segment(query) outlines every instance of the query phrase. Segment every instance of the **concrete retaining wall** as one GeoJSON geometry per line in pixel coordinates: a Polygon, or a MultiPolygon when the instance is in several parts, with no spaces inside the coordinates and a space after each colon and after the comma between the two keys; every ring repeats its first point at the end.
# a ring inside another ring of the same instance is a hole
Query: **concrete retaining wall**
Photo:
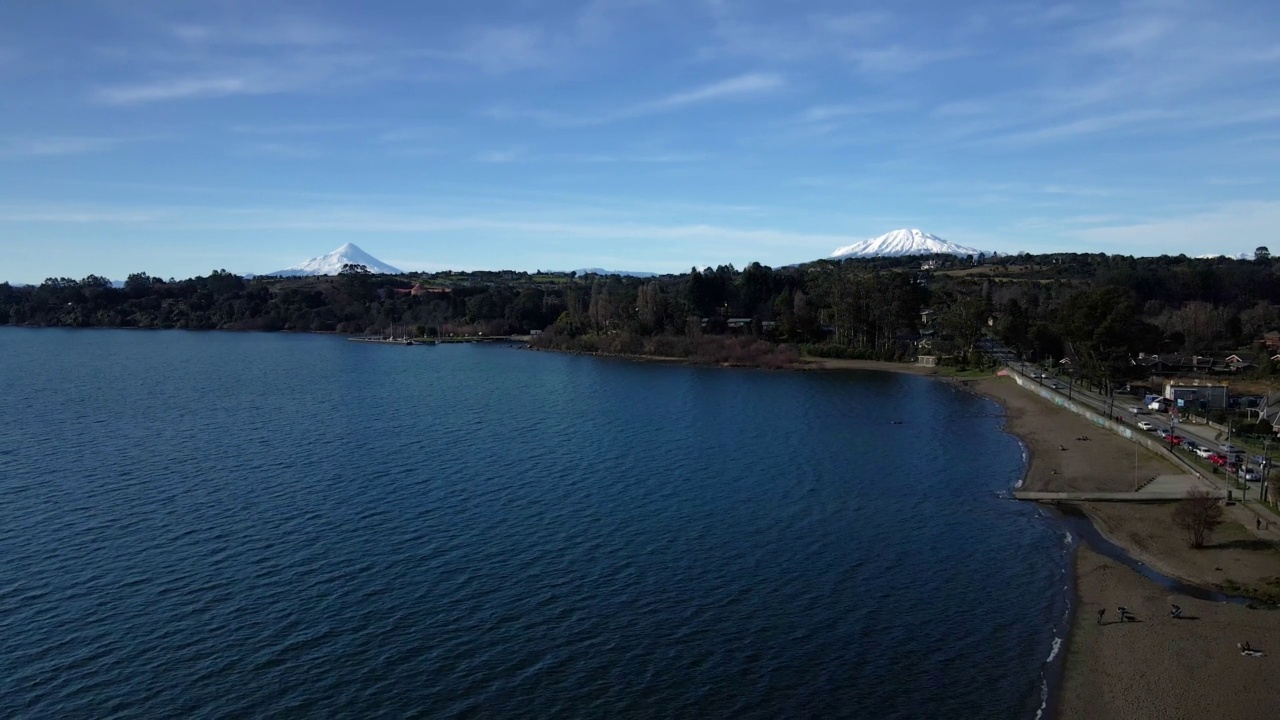
{"type": "Polygon", "coordinates": [[[1011,368],[1006,367],[1005,371],[1015,380],[1020,387],[1039,395],[1052,403],[1083,417],[1100,427],[1115,433],[1150,450],[1160,456],[1171,461],[1191,474],[1201,475],[1200,471],[1170,450],[1164,442],[1148,433],[1139,429],[1132,423],[1118,423],[1112,418],[1108,418],[1089,407],[1071,400],[1064,394],[1047,387],[1011,368]]]}

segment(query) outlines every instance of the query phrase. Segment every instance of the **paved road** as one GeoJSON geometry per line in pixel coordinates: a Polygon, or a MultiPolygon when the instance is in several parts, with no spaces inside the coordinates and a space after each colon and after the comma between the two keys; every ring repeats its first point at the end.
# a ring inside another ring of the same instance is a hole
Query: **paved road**
{"type": "MultiPolygon", "coordinates": [[[[1106,416],[1122,415],[1127,423],[1135,423],[1141,419],[1147,419],[1158,427],[1168,428],[1171,424],[1168,415],[1135,417],[1127,408],[1139,403],[1135,397],[1132,402],[1122,402],[1118,397],[1113,404],[1100,395],[1074,387],[1069,378],[1049,377],[1038,379],[1051,386],[1056,383],[1065,386],[1059,391],[1106,416]]],[[[1259,537],[1280,543],[1280,517],[1270,509],[1256,502],[1234,503],[1226,508],[1229,517],[1254,532],[1259,537]],[[1255,521],[1261,518],[1261,527],[1257,529],[1255,521]]],[[[1025,363],[993,339],[985,338],[979,342],[979,349],[994,359],[1031,377],[1043,371],[1039,367],[1025,363]]],[[[1172,423],[1180,434],[1208,447],[1221,448],[1221,441],[1211,428],[1181,423],[1172,423]]],[[[1209,475],[1202,479],[1224,491],[1228,489],[1229,478],[1219,475],[1209,475]]],[[[1247,499],[1256,500],[1260,483],[1248,483],[1247,499]]]]}
{"type": "MultiPolygon", "coordinates": [[[[1176,434],[1201,446],[1220,452],[1227,441],[1221,432],[1202,424],[1178,421],[1172,414],[1152,412],[1138,416],[1131,409],[1142,405],[1140,398],[1121,394],[1112,399],[1075,384],[1073,378],[1067,375],[1045,375],[1043,368],[1022,361],[992,338],[985,338],[978,343],[979,349],[990,356],[1066,396],[1071,400],[1088,407],[1106,417],[1120,417],[1122,422],[1136,426],[1139,421],[1145,420],[1154,426],[1150,432],[1155,433],[1162,430],[1176,434]]],[[[1176,452],[1192,453],[1168,442],[1169,448],[1176,452]]],[[[1256,458],[1250,458],[1248,465],[1255,468],[1260,467],[1256,458]]],[[[1250,489],[1257,493],[1260,483],[1253,483],[1250,489]]]]}

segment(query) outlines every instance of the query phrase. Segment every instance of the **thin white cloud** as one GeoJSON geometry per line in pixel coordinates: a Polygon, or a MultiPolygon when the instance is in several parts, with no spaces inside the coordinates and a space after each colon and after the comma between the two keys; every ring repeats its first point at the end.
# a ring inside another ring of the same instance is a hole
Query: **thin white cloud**
{"type": "Polygon", "coordinates": [[[196,22],[162,25],[160,33],[145,47],[93,49],[109,62],[122,65],[127,75],[114,81],[101,83],[90,91],[92,101],[113,105],[133,105],[158,102],[327,90],[380,79],[401,78],[408,60],[403,51],[365,32],[303,16],[264,16],[232,21],[196,22]]]}
{"type": "Polygon", "coordinates": [[[317,51],[309,50],[257,55],[228,55],[174,63],[187,68],[155,75],[145,80],[107,85],[95,89],[90,96],[96,102],[113,105],[135,105],[155,102],[305,92],[326,92],[356,84],[395,77],[397,72],[392,62],[377,53],[354,51],[317,51]]]}
{"type": "Polygon", "coordinates": [[[166,215],[165,211],[142,209],[113,209],[108,207],[59,204],[16,205],[0,205],[0,221],[18,223],[79,224],[149,224],[161,219],[166,215]]]}
{"type": "Polygon", "coordinates": [[[231,131],[238,134],[256,136],[291,135],[312,135],[333,133],[347,131],[360,127],[362,123],[346,122],[322,122],[316,123],[302,122],[267,124],[241,123],[235,124],[230,127],[231,131]]]}
{"type": "Polygon", "coordinates": [[[261,78],[235,77],[181,77],[169,79],[100,88],[94,92],[95,99],[106,104],[117,105],[131,105],[158,101],[209,98],[243,95],[268,94],[279,92],[282,88],[261,78]]]}
{"type": "Polygon", "coordinates": [[[519,162],[565,163],[595,165],[612,164],[645,164],[658,165],[691,163],[705,160],[708,156],[704,154],[668,152],[580,153],[556,153],[530,154],[521,147],[502,150],[491,150],[475,154],[474,159],[479,162],[494,164],[503,164],[519,162]]]}
{"type": "Polygon", "coordinates": [[[964,48],[922,48],[899,45],[898,44],[878,47],[848,49],[841,52],[842,57],[863,74],[877,76],[889,76],[911,73],[933,64],[962,57],[971,52],[964,48]]]}
{"type": "Polygon", "coordinates": [[[198,46],[221,45],[234,45],[268,47],[324,47],[354,42],[361,37],[347,26],[340,26],[300,15],[260,19],[250,23],[178,23],[169,28],[173,37],[183,43],[198,46]]]}
{"type": "Polygon", "coordinates": [[[18,137],[0,141],[0,155],[17,156],[53,156],[76,155],[109,150],[123,141],[119,138],[82,136],[45,136],[43,137],[18,137]]]}
{"type": "Polygon", "coordinates": [[[892,17],[889,13],[877,11],[853,11],[839,14],[819,14],[808,17],[810,24],[819,31],[842,36],[850,36],[864,38],[885,30],[892,23],[892,17]]]}
{"type": "Polygon", "coordinates": [[[1070,235],[1096,249],[1115,248],[1109,252],[1140,252],[1144,254],[1199,254],[1210,250],[1232,254],[1252,250],[1257,244],[1266,244],[1265,239],[1274,235],[1274,228],[1280,225],[1280,201],[1257,201],[1225,204],[1211,209],[1178,217],[1155,219],[1146,222],[1100,227],[1074,231],[1070,235]]]}
{"type": "Polygon", "coordinates": [[[312,159],[320,157],[321,153],[313,147],[295,143],[279,142],[256,142],[240,144],[234,148],[237,155],[252,157],[264,157],[299,160],[304,159],[312,159]]]}
{"type": "Polygon", "coordinates": [[[456,58],[480,68],[489,73],[501,73],[531,68],[546,63],[551,55],[544,34],[539,28],[528,26],[506,26],[487,28],[476,31],[463,47],[454,54],[456,58]]]}
{"type": "Polygon", "coordinates": [[[602,153],[600,154],[574,155],[559,156],[564,160],[575,162],[594,164],[628,163],[643,164],[680,164],[697,162],[707,159],[708,155],[695,153],[658,153],[616,154],[602,153]]]}
{"type": "Polygon", "coordinates": [[[845,66],[867,77],[882,78],[914,72],[932,64],[970,54],[970,49],[949,38],[938,38],[913,44],[897,43],[894,38],[919,36],[918,26],[911,26],[890,13],[877,11],[855,11],[842,14],[814,14],[793,21],[787,14],[754,13],[751,8],[719,2],[704,3],[711,17],[711,40],[697,55],[704,60],[719,60],[732,57],[746,57],[776,63],[823,63],[845,66]]]}
{"type": "Polygon", "coordinates": [[[515,148],[503,150],[492,150],[479,153],[475,156],[476,161],[483,163],[494,164],[506,164],[516,162],[525,159],[525,154],[521,149],[515,148]]]}
{"type": "Polygon", "coordinates": [[[783,87],[785,83],[783,76],[772,73],[749,73],[689,90],[678,92],[657,100],[638,104],[621,112],[622,115],[629,116],[650,114],[723,99],[737,99],[770,93],[783,87]]]}
{"type": "Polygon", "coordinates": [[[817,123],[847,118],[883,114],[904,110],[910,107],[911,103],[900,101],[888,101],[873,100],[865,102],[824,105],[818,105],[807,108],[800,118],[802,122],[817,123]]]}
{"type": "MultiPolygon", "coordinates": [[[[50,204],[41,206],[0,205],[0,222],[99,223],[142,225],[164,230],[209,230],[267,232],[293,230],[417,235],[464,232],[499,233],[504,237],[523,236],[544,241],[575,240],[628,243],[670,242],[675,243],[697,243],[734,252],[779,248],[798,250],[800,258],[817,251],[817,258],[837,246],[846,245],[865,238],[847,235],[791,231],[758,226],[738,227],[699,222],[662,224],[621,220],[545,220],[545,208],[517,216],[428,214],[419,212],[357,207],[343,208],[330,205],[283,208],[243,207],[182,207],[114,208],[95,205],[50,204]]],[[[589,207],[555,211],[557,217],[589,211],[589,207]]]]}
{"type": "Polygon", "coordinates": [[[590,113],[576,114],[538,109],[523,110],[500,106],[489,110],[487,114],[496,119],[530,119],[552,126],[573,127],[601,125],[636,118],[672,112],[694,106],[719,102],[748,100],[777,92],[787,86],[785,77],[779,74],[755,72],[743,74],[697,87],[681,90],[659,98],[638,102],[615,109],[590,113]]]}
{"type": "Polygon", "coordinates": [[[1180,114],[1167,111],[1148,109],[1084,117],[1065,122],[1025,130],[1002,133],[985,139],[981,144],[1009,147],[1022,147],[1072,139],[1080,137],[1120,131],[1137,132],[1148,128],[1154,122],[1176,119],[1180,114]]]}

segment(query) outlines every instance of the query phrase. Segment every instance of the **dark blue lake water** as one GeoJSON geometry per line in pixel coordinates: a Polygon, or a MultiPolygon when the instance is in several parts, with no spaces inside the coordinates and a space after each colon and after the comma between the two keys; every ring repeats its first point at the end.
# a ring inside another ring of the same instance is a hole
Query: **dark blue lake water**
{"type": "Polygon", "coordinates": [[[645,365],[478,345],[409,348],[360,345],[337,337],[217,333],[0,329],[0,717],[571,717],[576,718],[1033,717],[1041,703],[1042,673],[1064,610],[1064,538],[1033,507],[998,498],[1022,472],[1021,445],[1002,432],[999,406],[940,381],[878,373],[778,373],[645,365]]]}

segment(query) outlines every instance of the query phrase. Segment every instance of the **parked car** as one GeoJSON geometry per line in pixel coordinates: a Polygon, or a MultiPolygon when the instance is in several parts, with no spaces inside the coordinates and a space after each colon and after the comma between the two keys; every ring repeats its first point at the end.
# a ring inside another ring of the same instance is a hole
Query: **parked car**
{"type": "Polygon", "coordinates": [[[1137,415],[1143,415],[1150,414],[1150,410],[1148,408],[1140,406],[1134,406],[1130,407],[1130,413],[1137,415]]]}
{"type": "Polygon", "coordinates": [[[1227,460],[1225,456],[1219,453],[1213,453],[1208,458],[1211,463],[1216,466],[1222,466],[1226,464],[1227,460]]]}
{"type": "Polygon", "coordinates": [[[1137,423],[1137,427],[1142,430],[1147,431],[1154,431],[1157,427],[1152,423],[1146,420],[1142,420],[1137,423]]]}
{"type": "Polygon", "coordinates": [[[1186,450],[1190,452],[1194,452],[1200,447],[1195,441],[1191,440],[1184,440],[1181,444],[1182,449],[1186,450]]]}
{"type": "Polygon", "coordinates": [[[1163,428],[1157,430],[1158,435],[1163,439],[1167,439],[1170,435],[1169,431],[1163,428]]]}
{"type": "Polygon", "coordinates": [[[1169,441],[1175,446],[1180,445],[1184,442],[1184,437],[1175,434],[1168,437],[1169,441]]]}
{"type": "Polygon", "coordinates": [[[1240,477],[1247,482],[1253,482],[1261,480],[1261,475],[1257,470],[1250,468],[1245,468],[1240,473],[1240,477]]]}
{"type": "Polygon", "coordinates": [[[1216,454],[1213,451],[1206,447],[1201,446],[1201,447],[1196,448],[1195,452],[1199,457],[1207,459],[1216,454]]]}

